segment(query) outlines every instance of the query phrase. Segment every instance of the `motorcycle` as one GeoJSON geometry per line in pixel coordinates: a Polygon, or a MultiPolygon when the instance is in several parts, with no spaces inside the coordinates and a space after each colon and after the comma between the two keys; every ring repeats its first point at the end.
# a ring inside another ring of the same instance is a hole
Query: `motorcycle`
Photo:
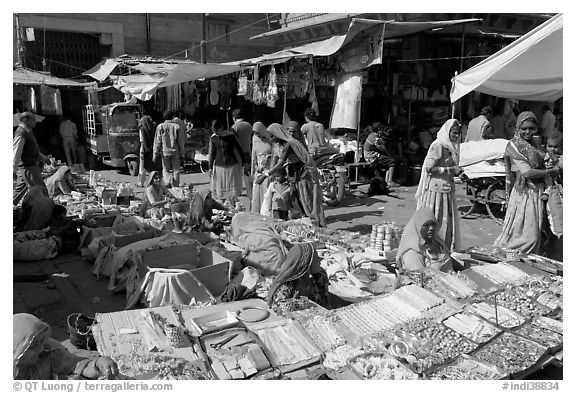
{"type": "Polygon", "coordinates": [[[341,202],[343,200],[345,187],[347,180],[347,171],[344,163],[345,155],[341,153],[335,153],[321,156],[315,159],[320,175],[320,184],[323,196],[323,201],[330,206],[338,206],[341,202]]]}

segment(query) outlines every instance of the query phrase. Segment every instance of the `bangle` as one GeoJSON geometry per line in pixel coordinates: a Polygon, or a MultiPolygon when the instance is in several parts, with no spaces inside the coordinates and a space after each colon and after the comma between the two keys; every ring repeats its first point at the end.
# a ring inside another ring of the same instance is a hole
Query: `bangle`
{"type": "Polygon", "coordinates": [[[270,312],[267,310],[261,307],[255,306],[246,306],[236,312],[235,318],[243,322],[253,323],[262,321],[266,319],[270,316],[270,312]],[[262,312],[262,316],[258,318],[252,319],[248,319],[240,317],[240,315],[243,311],[247,311],[248,310],[258,310],[262,312]]]}

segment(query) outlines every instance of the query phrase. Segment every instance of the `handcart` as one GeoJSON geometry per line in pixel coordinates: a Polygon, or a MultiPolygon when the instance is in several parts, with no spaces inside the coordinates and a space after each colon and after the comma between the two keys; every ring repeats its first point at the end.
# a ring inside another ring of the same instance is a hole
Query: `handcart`
{"type": "Polygon", "coordinates": [[[508,141],[504,140],[493,140],[491,141],[469,142],[461,144],[460,155],[460,165],[463,170],[466,189],[465,203],[458,206],[460,217],[466,217],[485,212],[499,224],[503,225],[509,193],[507,189],[506,177],[509,170],[506,166],[504,160],[505,147],[508,141]]]}

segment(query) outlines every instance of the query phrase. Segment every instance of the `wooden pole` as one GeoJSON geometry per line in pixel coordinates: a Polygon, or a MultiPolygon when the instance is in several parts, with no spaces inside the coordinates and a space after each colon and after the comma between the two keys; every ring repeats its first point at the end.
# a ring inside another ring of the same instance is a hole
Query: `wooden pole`
{"type": "MultiPolygon", "coordinates": [[[[456,104],[459,101],[456,101],[452,103],[452,113],[451,118],[455,118],[456,104]]],[[[458,71],[455,71],[455,78],[458,74],[458,71]]]]}
{"type": "Polygon", "coordinates": [[[360,159],[360,135],[361,123],[362,97],[362,78],[361,76],[360,91],[361,89],[360,94],[358,101],[358,110],[357,131],[357,151],[355,155],[355,162],[358,163],[360,159]]]}

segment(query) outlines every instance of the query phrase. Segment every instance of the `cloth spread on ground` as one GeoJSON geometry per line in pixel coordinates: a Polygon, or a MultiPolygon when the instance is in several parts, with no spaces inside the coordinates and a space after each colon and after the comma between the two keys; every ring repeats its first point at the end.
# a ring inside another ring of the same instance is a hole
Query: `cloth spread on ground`
{"type": "Polygon", "coordinates": [[[272,275],[278,273],[287,254],[287,250],[283,243],[281,238],[272,225],[262,217],[245,213],[238,213],[233,218],[231,223],[232,241],[245,250],[247,254],[245,257],[247,264],[259,270],[264,275],[272,275]]]}

